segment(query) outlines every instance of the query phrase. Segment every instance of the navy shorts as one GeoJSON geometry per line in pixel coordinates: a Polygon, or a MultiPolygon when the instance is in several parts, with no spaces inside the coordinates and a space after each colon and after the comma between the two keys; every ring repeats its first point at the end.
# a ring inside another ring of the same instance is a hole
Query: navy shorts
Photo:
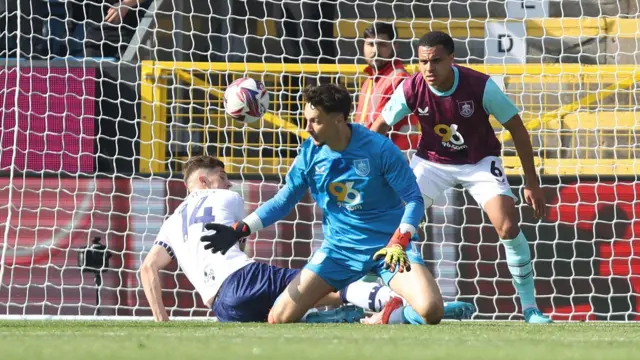
{"type": "Polygon", "coordinates": [[[245,266],[230,275],[222,284],[214,301],[212,308],[215,316],[222,322],[266,322],[269,312],[277,298],[301,270],[280,268],[262,263],[256,262],[245,266]]]}

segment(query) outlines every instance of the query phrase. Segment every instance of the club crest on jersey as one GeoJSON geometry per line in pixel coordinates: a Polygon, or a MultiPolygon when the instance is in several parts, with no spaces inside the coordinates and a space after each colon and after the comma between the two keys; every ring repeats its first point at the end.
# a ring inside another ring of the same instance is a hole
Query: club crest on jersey
{"type": "Polygon", "coordinates": [[[370,172],[370,168],[369,159],[360,159],[358,160],[354,160],[353,165],[357,175],[364,177],[368,175],[370,172]]]}
{"type": "Polygon", "coordinates": [[[458,102],[459,113],[464,117],[470,117],[474,112],[474,102],[472,101],[461,101],[463,102],[458,102]]]}

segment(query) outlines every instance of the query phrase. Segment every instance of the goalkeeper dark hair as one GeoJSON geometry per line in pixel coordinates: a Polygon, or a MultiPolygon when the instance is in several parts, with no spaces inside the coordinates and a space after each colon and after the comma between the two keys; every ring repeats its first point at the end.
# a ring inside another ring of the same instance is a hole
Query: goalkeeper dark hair
{"type": "Polygon", "coordinates": [[[435,47],[439,45],[443,46],[447,53],[448,56],[453,53],[455,49],[454,41],[449,35],[443,32],[439,31],[432,31],[422,36],[419,41],[418,44],[419,47],[435,47]]]}
{"type": "Polygon", "coordinates": [[[196,171],[201,169],[210,170],[214,170],[218,168],[224,169],[225,165],[222,161],[215,157],[206,155],[201,155],[199,156],[191,157],[185,164],[183,168],[183,178],[186,182],[190,176],[196,171]]]}
{"type": "Polygon", "coordinates": [[[303,91],[303,95],[305,102],[311,104],[312,106],[321,108],[326,113],[340,113],[344,115],[345,121],[348,121],[352,108],[352,99],[350,94],[344,86],[330,83],[332,84],[322,84],[318,86],[307,86],[303,91]]]}
{"type": "Polygon", "coordinates": [[[389,40],[396,40],[396,32],[395,28],[392,24],[381,22],[376,22],[364,30],[364,39],[375,38],[380,35],[386,35],[389,40]]]}

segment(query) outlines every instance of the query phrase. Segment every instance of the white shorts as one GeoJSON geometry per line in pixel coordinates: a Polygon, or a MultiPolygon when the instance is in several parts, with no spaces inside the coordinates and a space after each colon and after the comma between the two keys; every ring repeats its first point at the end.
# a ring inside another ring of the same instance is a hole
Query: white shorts
{"type": "Polygon", "coordinates": [[[469,192],[480,206],[484,207],[487,201],[499,195],[511,196],[515,201],[519,200],[512,192],[504,171],[501,157],[489,156],[484,158],[476,164],[456,165],[435,163],[414,155],[411,161],[411,166],[417,179],[418,184],[423,196],[429,197],[431,200],[435,200],[448,189],[460,184],[469,192]]]}

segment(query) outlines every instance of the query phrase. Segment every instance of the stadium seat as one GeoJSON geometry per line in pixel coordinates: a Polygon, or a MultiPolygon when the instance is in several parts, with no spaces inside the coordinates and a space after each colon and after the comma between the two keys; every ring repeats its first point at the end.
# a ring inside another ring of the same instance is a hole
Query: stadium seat
{"type": "Polygon", "coordinates": [[[564,118],[563,123],[566,128],[575,129],[589,129],[594,130],[615,129],[619,130],[628,129],[636,129],[640,127],[640,122],[638,122],[638,113],[627,111],[601,111],[599,112],[580,112],[568,115],[564,118]]]}

